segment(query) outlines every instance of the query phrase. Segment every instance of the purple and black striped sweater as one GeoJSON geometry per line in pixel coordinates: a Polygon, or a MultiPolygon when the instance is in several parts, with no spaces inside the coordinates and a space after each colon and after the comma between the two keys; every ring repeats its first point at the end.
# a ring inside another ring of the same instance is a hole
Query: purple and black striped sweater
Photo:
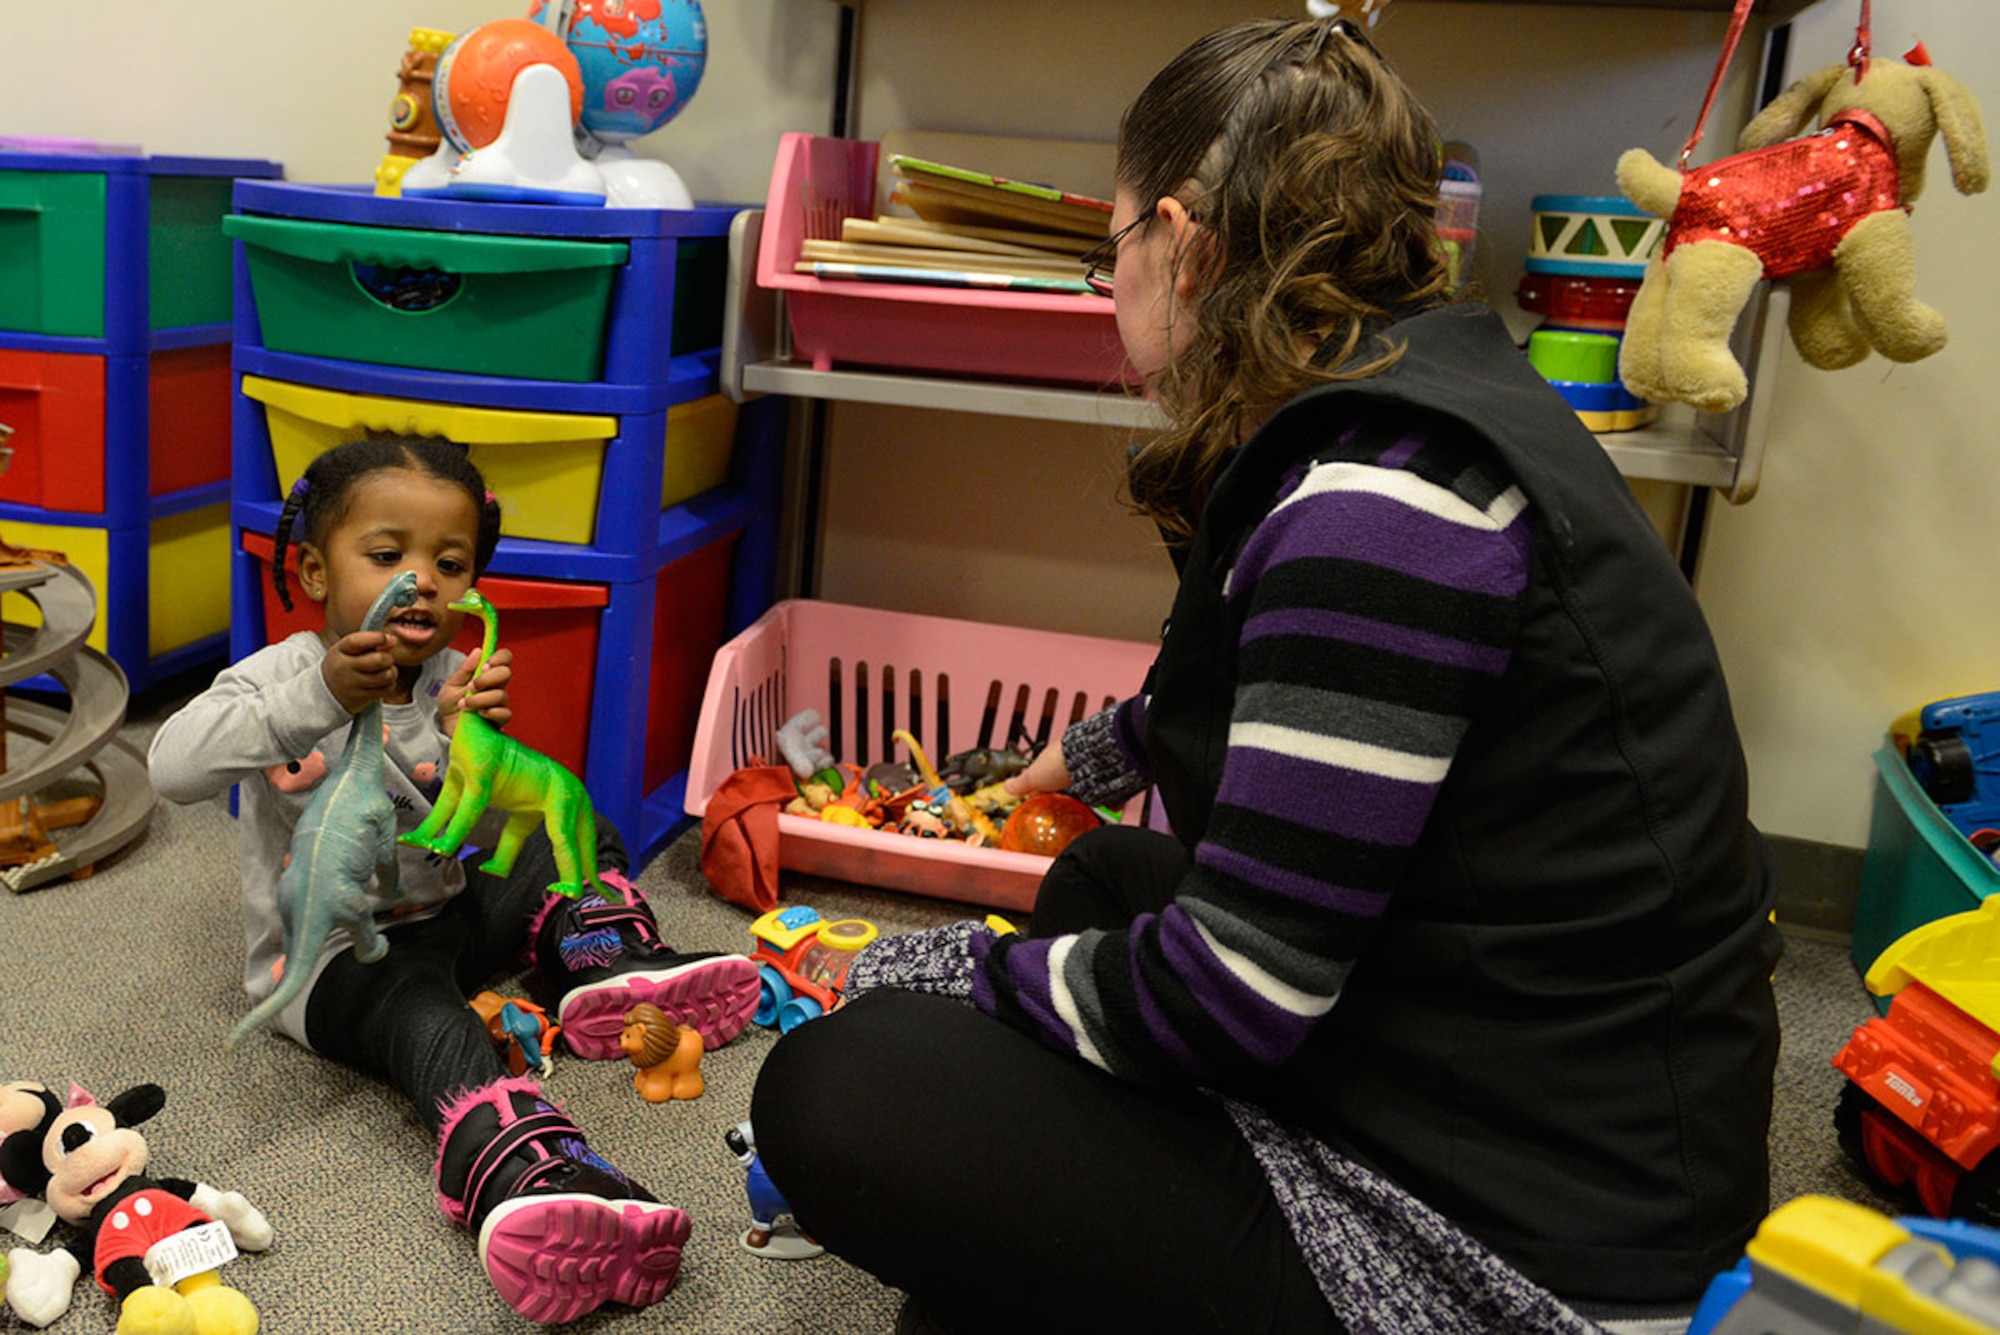
{"type": "MultiPolygon", "coordinates": [[[[1123,930],[1044,939],[1000,938],[970,922],[882,941],[866,950],[848,978],[850,994],[890,985],[960,997],[1125,1080],[1211,1087],[1285,1063],[1339,998],[1343,982],[1396,889],[1484,688],[1506,671],[1529,573],[1534,519],[1526,498],[1487,448],[1450,433],[1386,433],[1364,426],[1285,479],[1268,514],[1245,538],[1227,578],[1226,595],[1240,628],[1229,744],[1213,814],[1173,904],[1123,930]]],[[[1334,1309],[1354,1330],[1584,1332],[1599,1330],[1402,1189],[1247,1105],[1230,1103],[1334,1309]]],[[[1147,701],[1142,695],[1073,726],[1062,739],[1075,793],[1091,801],[1119,801],[1148,786],[1142,751],[1147,701]]]]}

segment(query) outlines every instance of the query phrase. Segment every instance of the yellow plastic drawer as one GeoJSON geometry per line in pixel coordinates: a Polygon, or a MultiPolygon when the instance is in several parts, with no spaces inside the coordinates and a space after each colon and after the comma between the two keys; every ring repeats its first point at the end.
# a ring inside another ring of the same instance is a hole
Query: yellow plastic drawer
{"type": "Polygon", "coordinates": [[[287,492],[313,459],[335,445],[369,431],[444,438],[463,444],[502,506],[502,533],[509,537],[578,544],[594,541],[606,446],[621,428],[617,417],[483,408],[336,391],[245,375],[241,386],[245,395],[264,404],[281,492],[287,492]]]}

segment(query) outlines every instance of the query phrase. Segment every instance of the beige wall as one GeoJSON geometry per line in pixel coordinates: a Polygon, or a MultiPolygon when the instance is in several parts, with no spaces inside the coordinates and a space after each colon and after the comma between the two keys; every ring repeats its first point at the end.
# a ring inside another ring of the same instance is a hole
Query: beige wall
{"type": "MultiPolygon", "coordinates": [[[[1850,845],[1865,843],[1869,752],[1890,716],[1927,699],[2000,685],[2000,650],[1979,577],[2000,565],[2000,473],[1986,458],[2000,431],[1980,410],[2000,347],[1993,200],[1963,200],[1948,189],[1940,149],[1916,225],[1919,287],[1952,321],[1953,345],[1931,362],[1820,373],[1787,359],[1764,488],[1751,505],[1714,514],[1699,587],[1725,654],[1750,755],[1755,815],[1772,832],[1850,845]]],[[[1155,630],[1172,583],[1145,527],[1112,506],[1117,433],[999,418],[836,405],[819,592],[828,597],[1134,638],[1155,630]]],[[[458,30],[526,7],[473,0],[354,0],[298,7],[310,21],[246,0],[110,0],[84,34],[71,8],[10,3],[0,50],[0,133],[74,135],[142,144],[149,152],[274,157],[296,181],[362,181],[374,168],[404,37],[413,24],[458,30]]],[[[1632,144],[1669,157],[1687,134],[1725,24],[1717,12],[1398,0],[1376,37],[1435,110],[1446,133],[1477,145],[1486,179],[1479,272],[1496,297],[1511,292],[1526,245],[1528,199],[1535,193],[1610,190],[1610,162],[1632,144]]],[[[862,133],[914,128],[1103,139],[1150,71],[1201,30],[1249,14],[1303,9],[1238,0],[940,3],[929,0],[868,0],[863,12],[862,133]]],[[[638,147],[673,162],[703,200],[762,200],[778,133],[827,127],[838,6],[818,0],[712,0],[710,70],[688,112],[638,147]]],[[[2000,106],[2000,12],[1986,0],[1887,0],[1874,14],[1881,49],[1900,52],[1914,33],[1991,108],[2000,106]]],[[[1796,23],[1799,70],[1836,58],[1851,37],[1852,0],[1827,0],[1796,23]]],[[[1755,38],[1741,55],[1710,145],[1719,152],[1750,98],[1755,38]]]]}
{"type": "MultiPolygon", "coordinates": [[[[113,0],[91,7],[87,23],[76,6],[8,0],[0,27],[0,134],[70,136],[141,145],[148,153],[268,158],[283,162],[289,179],[310,182],[366,182],[382,152],[387,112],[408,33],[414,25],[459,32],[491,19],[525,15],[528,0],[344,0],[284,6],[243,0],[113,0]]],[[[711,55],[701,88],[682,115],[633,147],[673,163],[700,201],[756,201],[765,197],[777,136],[786,129],[826,129],[832,97],[836,6],[795,0],[718,0],[705,6],[711,55]]]]}
{"type": "MultiPolygon", "coordinates": [[[[1115,465],[1128,438],[1117,431],[938,412],[916,413],[834,404],[818,592],[832,599],[1134,639],[1153,637],[1172,594],[1172,573],[1146,525],[1113,507],[1115,465]]],[[[1484,187],[1477,272],[1488,292],[1509,303],[1528,246],[1530,199],[1538,193],[1613,193],[1612,164],[1622,149],[1641,144],[1670,159],[1687,137],[1714,65],[1728,15],[1701,11],[1399,0],[1374,37],[1432,109],[1444,133],[1479,150],[1484,187]]],[[[1121,111],[1158,67],[1199,34],[1240,18],[1305,9],[1237,0],[1091,0],[1091,4],[1003,3],[940,5],[924,0],[866,0],[861,11],[859,131],[866,138],[906,129],[1111,141],[1121,111]]],[[[1709,143],[1724,142],[1749,108],[1759,56],[1753,31],[1720,99],[1709,143]]],[[[1663,530],[1678,526],[1681,489],[1644,483],[1640,497],[1663,530]]],[[[1108,190],[1104,183],[1064,181],[1073,188],[1108,190]]]]}
{"type": "MultiPolygon", "coordinates": [[[[2000,568],[2000,422],[1995,380],[2000,361],[2000,265],[1994,261],[2000,218],[1993,196],[1963,197],[1952,191],[1943,146],[1933,148],[1924,195],[1914,212],[1918,292],[1950,321],[1951,343],[1932,359],[1903,367],[1875,357],[1849,370],[1828,373],[1806,367],[1789,348],[1779,375],[1776,419],[1761,491],[1751,504],[1715,515],[1699,587],[1722,647],[1750,760],[1753,813],[1766,830],[1848,846],[1865,845],[1872,769],[1867,759],[1893,716],[1932,699],[2000,688],[2000,621],[1986,605],[1986,578],[2000,568]]],[[[1992,118],[2000,115],[2000,8],[1962,0],[1898,0],[1873,7],[1877,51],[1898,56],[1920,36],[1937,63],[1965,82],[1992,118]]],[[[1798,75],[1840,59],[1852,40],[1856,4],[1828,2],[1795,21],[1793,70],[1798,75]]]]}

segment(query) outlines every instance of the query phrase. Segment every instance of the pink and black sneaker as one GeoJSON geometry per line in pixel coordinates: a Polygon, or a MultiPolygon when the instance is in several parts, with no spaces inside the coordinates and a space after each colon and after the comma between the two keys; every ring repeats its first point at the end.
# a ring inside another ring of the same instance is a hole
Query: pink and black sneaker
{"type": "Polygon", "coordinates": [[[551,894],[530,932],[532,962],[555,1001],[556,1018],[569,1049],[587,1060],[622,1059],[620,1044],[626,1010],[642,1002],[655,1005],[677,1024],[701,1033],[705,1050],[719,1048],[749,1025],[760,998],[758,967],[745,956],[713,953],[679,954],[664,946],[652,911],[635,887],[616,871],[600,871],[600,879],[626,896],[626,903],[612,902],[588,891],[573,899],[551,894]]]}
{"type": "Polygon", "coordinates": [[[661,1300],[675,1285],[692,1225],[685,1211],[661,1203],[592,1151],[573,1121],[546,1100],[533,1080],[511,1076],[460,1096],[446,1104],[436,1174],[439,1207],[450,1221],[476,1232],[481,1263],[500,1296],[519,1314],[543,1324],[567,1323],[608,1303],[644,1308],[661,1300]]]}

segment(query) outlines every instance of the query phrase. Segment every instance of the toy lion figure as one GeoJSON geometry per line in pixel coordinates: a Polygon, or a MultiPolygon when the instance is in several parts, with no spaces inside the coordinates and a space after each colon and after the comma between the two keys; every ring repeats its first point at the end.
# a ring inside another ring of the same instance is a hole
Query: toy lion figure
{"type": "Polygon", "coordinates": [[[656,1005],[641,1002],[624,1012],[620,1048],[637,1069],[633,1085],[648,1102],[699,1098],[706,1088],[699,1068],[704,1046],[700,1033],[691,1027],[680,1027],[656,1005]]]}
{"type": "Polygon", "coordinates": [[[1901,62],[1879,58],[1828,66],[1788,87],[1743,129],[1735,155],[1679,173],[1640,149],[1628,150],[1617,162],[1618,185],[1637,206],[1671,220],[1659,254],[1650,263],[1628,318],[1620,358],[1620,376],[1633,393],[1655,401],[1681,401],[1711,413],[1733,409],[1747,396],[1747,379],[1727,343],[1738,316],[1761,278],[1790,280],[1792,297],[1789,331],[1804,360],[1825,370],[1852,366],[1873,351],[1898,362],[1918,361],[1945,346],[1944,318],[1914,295],[1915,264],[1908,212],[1924,186],[1926,159],[1934,137],[1944,140],[1956,189],[1970,196],[1988,185],[1987,143],[1979,108],[1963,84],[1931,66],[1920,45],[1901,62]],[[1793,139],[1815,115],[1821,129],[1793,139]]]}

